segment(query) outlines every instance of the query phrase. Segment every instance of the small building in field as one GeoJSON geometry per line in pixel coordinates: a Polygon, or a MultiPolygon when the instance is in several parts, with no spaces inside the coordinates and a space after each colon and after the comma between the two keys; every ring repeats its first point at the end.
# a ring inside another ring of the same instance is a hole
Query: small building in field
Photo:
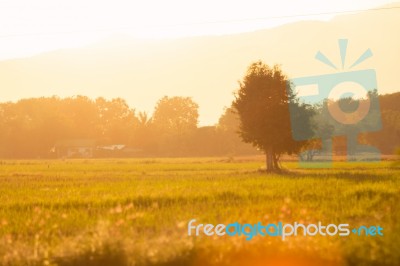
{"type": "Polygon", "coordinates": [[[66,140],[58,141],[54,146],[53,150],[57,158],[92,158],[94,157],[94,153],[96,146],[96,141],[92,139],[68,139],[70,140],[66,140]]]}
{"type": "Polygon", "coordinates": [[[96,157],[106,158],[110,158],[115,157],[115,158],[120,157],[124,157],[124,150],[126,146],[127,145],[121,144],[111,144],[113,145],[99,146],[96,149],[96,157]]]}

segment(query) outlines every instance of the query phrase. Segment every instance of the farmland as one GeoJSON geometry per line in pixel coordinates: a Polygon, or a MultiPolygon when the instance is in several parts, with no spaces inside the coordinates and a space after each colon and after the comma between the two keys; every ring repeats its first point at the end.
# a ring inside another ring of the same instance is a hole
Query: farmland
{"type": "Polygon", "coordinates": [[[29,160],[13,161],[5,160],[0,162],[0,265],[217,265],[295,265],[343,265],[400,265],[400,168],[396,168],[392,162],[370,163],[335,163],[333,169],[300,169],[295,162],[284,163],[285,172],[281,174],[268,174],[259,170],[264,164],[261,158],[187,158],[183,159],[124,159],[90,160],[29,160]],[[283,240],[276,237],[255,237],[249,242],[242,236],[229,237],[187,236],[187,223],[194,218],[200,223],[228,223],[238,221],[242,223],[272,222],[335,223],[347,223],[353,226],[378,225],[384,228],[384,236],[350,235],[346,237],[332,236],[293,236],[283,240]]]}

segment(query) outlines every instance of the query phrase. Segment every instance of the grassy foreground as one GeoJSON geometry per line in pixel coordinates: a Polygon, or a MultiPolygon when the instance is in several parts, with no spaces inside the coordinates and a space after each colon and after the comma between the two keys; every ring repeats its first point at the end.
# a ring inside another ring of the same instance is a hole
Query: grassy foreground
{"type": "Polygon", "coordinates": [[[394,168],[390,162],[357,164],[337,163],[333,169],[298,169],[295,163],[283,164],[289,171],[281,175],[268,175],[258,170],[264,162],[255,160],[247,161],[201,158],[186,159],[75,160],[65,161],[0,161],[0,265],[195,265],[360,265],[400,265],[400,168],[394,168]],[[377,237],[351,235],[347,237],[290,236],[284,241],[277,237],[255,237],[249,242],[243,237],[187,237],[187,222],[195,217],[199,223],[229,223],[237,221],[244,223],[269,222],[338,223],[348,223],[352,226],[369,225],[379,225],[384,228],[384,237],[377,237]]]}

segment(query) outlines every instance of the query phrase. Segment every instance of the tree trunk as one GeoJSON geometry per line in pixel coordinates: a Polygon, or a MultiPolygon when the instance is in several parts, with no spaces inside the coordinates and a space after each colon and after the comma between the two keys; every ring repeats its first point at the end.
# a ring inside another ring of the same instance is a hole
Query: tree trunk
{"type": "Polygon", "coordinates": [[[268,149],[266,153],[266,168],[267,172],[272,172],[274,170],[273,159],[273,154],[272,149],[268,149]]]}
{"type": "Polygon", "coordinates": [[[266,171],[269,172],[279,171],[280,169],[278,157],[274,152],[273,149],[268,149],[266,152],[266,171]]]}
{"type": "Polygon", "coordinates": [[[278,157],[276,154],[273,154],[273,162],[274,170],[279,171],[280,171],[280,169],[278,157]]]}

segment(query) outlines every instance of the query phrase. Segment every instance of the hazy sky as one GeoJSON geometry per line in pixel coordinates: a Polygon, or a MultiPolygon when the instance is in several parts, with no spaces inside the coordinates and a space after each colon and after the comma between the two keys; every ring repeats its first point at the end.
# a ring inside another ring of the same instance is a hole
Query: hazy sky
{"type": "Polygon", "coordinates": [[[282,0],[276,1],[254,0],[239,1],[225,0],[204,0],[200,1],[180,0],[150,0],[146,1],[124,0],[103,1],[99,0],[70,0],[66,1],[58,0],[8,0],[0,2],[0,59],[30,56],[40,52],[62,48],[81,46],[117,34],[127,34],[142,38],[158,38],[216,34],[225,34],[255,30],[304,19],[328,19],[337,14],[312,15],[310,14],[331,13],[372,8],[381,5],[392,2],[387,0],[336,0],[332,1],[310,0],[282,0]]]}
{"type": "MultiPolygon", "coordinates": [[[[0,0],[0,60],[29,57],[44,52],[66,48],[80,47],[101,41],[107,38],[123,35],[138,38],[177,38],[190,36],[217,35],[245,32],[268,28],[301,20],[328,20],[332,17],[382,6],[394,2],[389,0],[336,0],[332,1],[312,0],[280,0],[276,1],[254,0],[239,1],[229,0],[204,0],[200,1],[180,0],[152,0],[146,1],[124,0],[103,1],[99,0],[9,0],[0,0]]],[[[59,79],[58,75],[64,68],[60,65],[61,70],[54,66],[47,68],[36,61],[32,70],[28,68],[27,60],[17,62],[19,69],[11,67],[6,68],[7,73],[0,73],[7,76],[1,79],[3,89],[0,93],[0,101],[17,100],[21,98],[58,95],[64,97],[80,94],[92,97],[123,97],[132,107],[151,112],[157,100],[164,95],[192,96],[200,105],[200,121],[202,125],[216,123],[224,106],[228,106],[233,98],[232,91],[237,87],[237,81],[250,61],[242,62],[243,66],[239,72],[232,66],[223,78],[217,75],[218,69],[208,74],[207,79],[196,76],[185,84],[176,73],[169,73],[170,68],[154,69],[136,72],[141,74],[133,80],[121,80],[118,84],[111,72],[120,72],[109,61],[106,65],[109,69],[100,75],[109,77],[110,88],[106,84],[96,85],[97,76],[88,80],[84,61],[74,60],[75,67],[59,79]],[[209,93],[194,86],[186,86],[195,83],[218,92],[218,96],[210,102],[209,93]],[[154,81],[152,70],[161,74],[168,73],[161,85],[154,81]],[[126,88],[133,84],[148,85],[142,90],[131,90],[126,88]],[[77,80],[69,87],[64,87],[70,80],[77,80]],[[81,72],[74,72],[79,65],[83,65],[81,72]],[[56,71],[48,77],[52,70],[56,71]]],[[[375,65],[397,64],[398,60],[391,55],[387,59],[379,51],[380,43],[383,39],[377,38],[375,43],[363,44],[351,43],[352,47],[357,47],[353,54],[358,55],[369,47],[376,48],[377,56],[383,63],[375,65]]],[[[384,71],[379,73],[383,84],[398,84],[393,72],[384,71]]],[[[299,69],[298,57],[291,57],[292,62],[286,62],[285,69],[290,69],[291,64],[299,69]]],[[[277,43],[271,50],[270,58],[279,53],[281,46],[277,43]]],[[[398,89],[385,86],[386,92],[398,89]]],[[[337,51],[336,40],[330,42],[337,51]]],[[[258,53],[258,59],[266,54],[258,53]]],[[[329,48],[323,45],[325,53],[329,48]]],[[[93,73],[97,73],[95,64],[93,73]]],[[[171,60],[176,60],[173,53],[171,60]]],[[[371,58],[368,63],[375,63],[371,58]]],[[[132,38],[119,38],[125,40],[132,38]]]]}

